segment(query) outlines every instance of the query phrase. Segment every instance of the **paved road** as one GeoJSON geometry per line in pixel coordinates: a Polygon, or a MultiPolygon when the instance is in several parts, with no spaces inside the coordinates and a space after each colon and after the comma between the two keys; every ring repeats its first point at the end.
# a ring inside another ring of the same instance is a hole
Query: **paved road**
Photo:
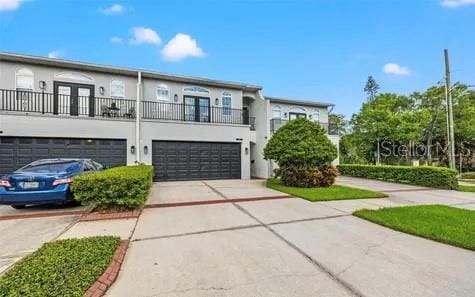
{"type": "MultiPolygon", "coordinates": [[[[118,280],[108,292],[108,296],[373,296],[397,297],[410,296],[471,296],[475,290],[475,253],[391,230],[351,216],[353,210],[364,207],[371,208],[433,202],[466,206],[475,202],[475,196],[436,190],[419,189],[406,186],[352,179],[340,179],[339,183],[358,185],[386,191],[391,195],[388,199],[371,199],[314,203],[295,198],[234,203],[220,203],[201,205],[145,209],[136,226],[128,252],[118,280]]],[[[156,185],[151,199],[152,203],[173,202],[176,196],[180,202],[201,200],[205,196],[213,200],[225,200],[241,196],[276,195],[273,191],[265,189],[260,181],[211,181],[210,182],[164,183],[156,185]]]]}

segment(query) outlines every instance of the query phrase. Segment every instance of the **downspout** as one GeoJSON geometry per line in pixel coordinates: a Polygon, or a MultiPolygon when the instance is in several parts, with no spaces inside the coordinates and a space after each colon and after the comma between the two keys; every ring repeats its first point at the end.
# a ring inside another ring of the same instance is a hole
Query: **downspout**
{"type": "Polygon", "coordinates": [[[140,101],[142,76],[141,72],[138,72],[136,92],[136,134],[135,132],[136,140],[135,139],[136,147],[136,162],[139,163],[141,162],[141,147],[140,138],[141,140],[140,133],[141,129],[140,128],[141,108],[140,101]]]}

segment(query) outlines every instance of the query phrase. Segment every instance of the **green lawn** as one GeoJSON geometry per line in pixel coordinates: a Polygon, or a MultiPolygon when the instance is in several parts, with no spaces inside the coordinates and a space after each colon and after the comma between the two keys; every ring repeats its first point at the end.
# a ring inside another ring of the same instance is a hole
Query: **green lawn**
{"type": "Polygon", "coordinates": [[[281,184],[278,179],[268,179],[266,186],[269,188],[282,192],[290,194],[294,196],[300,197],[310,201],[319,201],[342,200],[354,199],[377,198],[382,198],[387,196],[383,193],[366,190],[344,186],[337,185],[333,185],[329,187],[315,188],[307,188],[289,187],[281,184]]]}
{"type": "Polygon", "coordinates": [[[475,192],[475,184],[474,186],[466,185],[459,185],[459,186],[458,190],[464,192],[475,192]]]}
{"type": "Polygon", "coordinates": [[[9,271],[0,278],[0,296],[12,297],[17,296],[38,296],[61,297],[65,296],[78,297],[83,296],[84,292],[88,289],[105,270],[110,263],[114,253],[120,242],[120,238],[108,236],[94,237],[79,239],[71,239],[56,241],[44,244],[40,249],[16,263],[9,271]]]}
{"type": "Polygon", "coordinates": [[[475,251],[475,211],[462,209],[440,205],[422,205],[420,206],[414,206],[387,208],[376,210],[371,210],[365,209],[354,212],[354,215],[378,224],[403,232],[445,243],[475,251]]]}

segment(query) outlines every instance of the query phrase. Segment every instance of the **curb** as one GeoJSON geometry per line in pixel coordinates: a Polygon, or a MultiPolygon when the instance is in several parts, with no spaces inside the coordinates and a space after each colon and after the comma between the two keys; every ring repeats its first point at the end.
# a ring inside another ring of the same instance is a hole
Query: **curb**
{"type": "Polygon", "coordinates": [[[107,268],[104,272],[88,290],[84,293],[83,297],[99,297],[104,296],[106,292],[112,285],[115,281],[119,273],[120,269],[125,257],[126,252],[128,248],[129,240],[122,240],[116,250],[114,254],[111,262],[107,268]]]}

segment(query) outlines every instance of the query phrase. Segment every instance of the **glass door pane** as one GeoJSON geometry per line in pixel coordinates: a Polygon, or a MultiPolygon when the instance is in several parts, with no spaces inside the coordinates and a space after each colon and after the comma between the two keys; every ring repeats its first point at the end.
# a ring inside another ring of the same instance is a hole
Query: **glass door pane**
{"type": "Polygon", "coordinates": [[[199,121],[202,122],[208,122],[210,121],[209,112],[210,114],[209,103],[209,99],[207,98],[199,98],[199,117],[200,115],[199,121]]]}
{"type": "Polygon", "coordinates": [[[196,117],[196,113],[195,99],[194,97],[185,97],[184,100],[184,105],[185,103],[184,110],[185,121],[195,121],[196,117]]]}
{"type": "Polygon", "coordinates": [[[91,92],[92,91],[88,88],[83,88],[79,87],[78,90],[78,112],[79,116],[88,116],[89,114],[89,103],[91,92]]]}
{"type": "Polygon", "coordinates": [[[58,86],[58,113],[61,114],[70,114],[71,94],[71,87],[67,86],[58,86]]]}

